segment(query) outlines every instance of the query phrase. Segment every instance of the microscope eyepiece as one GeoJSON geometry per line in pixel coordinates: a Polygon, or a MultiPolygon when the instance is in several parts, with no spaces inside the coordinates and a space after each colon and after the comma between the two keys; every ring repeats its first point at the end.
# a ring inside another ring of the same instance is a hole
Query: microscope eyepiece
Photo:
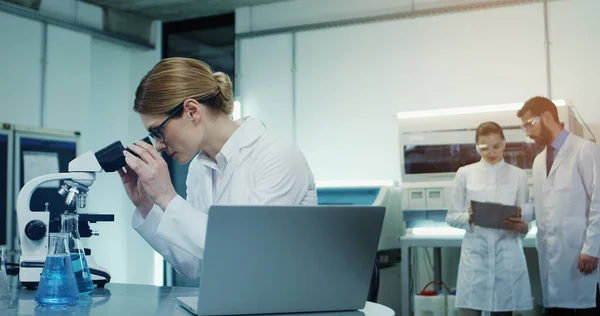
{"type": "MultiPolygon", "coordinates": [[[[111,144],[100,150],[95,153],[96,158],[102,168],[106,172],[113,172],[124,167],[126,165],[125,158],[123,154],[123,150],[127,150],[135,156],[138,157],[138,155],[132,151],[122,145],[121,141],[116,141],[111,144]]],[[[153,145],[149,137],[148,136],[141,140],[149,144],[153,145]]]]}

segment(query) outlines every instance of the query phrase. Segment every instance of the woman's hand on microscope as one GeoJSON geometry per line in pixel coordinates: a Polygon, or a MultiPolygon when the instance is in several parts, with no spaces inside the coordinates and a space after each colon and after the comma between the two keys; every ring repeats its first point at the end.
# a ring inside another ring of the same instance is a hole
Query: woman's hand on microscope
{"type": "Polygon", "coordinates": [[[177,195],[175,190],[171,182],[167,164],[158,151],[153,146],[142,141],[137,142],[128,146],[129,149],[136,153],[140,157],[136,157],[127,151],[124,151],[125,159],[128,166],[136,173],[147,196],[152,203],[158,205],[164,211],[168,205],[177,195]]]}
{"type": "Polygon", "coordinates": [[[144,219],[152,208],[154,204],[147,195],[140,180],[138,176],[129,166],[125,166],[124,169],[119,169],[118,172],[129,198],[136,207],[141,214],[144,219]]]}

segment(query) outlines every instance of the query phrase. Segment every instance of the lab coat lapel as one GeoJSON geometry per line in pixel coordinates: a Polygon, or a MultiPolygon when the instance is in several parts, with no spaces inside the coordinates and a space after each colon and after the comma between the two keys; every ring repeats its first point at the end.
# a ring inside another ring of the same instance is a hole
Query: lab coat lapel
{"type": "MultiPolygon", "coordinates": [[[[195,194],[194,198],[196,203],[203,203],[206,210],[211,205],[215,203],[214,198],[215,194],[213,186],[213,177],[216,173],[218,169],[217,164],[213,161],[204,153],[200,153],[198,157],[193,159],[197,159],[200,164],[207,167],[203,169],[204,174],[196,174],[192,175],[198,177],[198,182],[202,183],[203,191],[190,191],[188,187],[188,195],[195,194]],[[203,198],[205,197],[211,197],[211,199],[203,198]]],[[[187,177],[190,177],[189,173],[187,177]]]]}
{"type": "MultiPolygon", "coordinates": [[[[570,150],[571,145],[571,141],[572,139],[569,134],[563,145],[558,152],[556,157],[553,163],[550,171],[548,175],[548,179],[552,178],[556,170],[561,163],[565,160],[568,153],[571,149],[570,150]]],[[[548,154],[547,149],[545,149],[546,155],[548,154]]]]}
{"type": "Polygon", "coordinates": [[[217,184],[217,190],[215,198],[215,203],[217,203],[226,189],[240,162],[243,161],[248,154],[240,154],[240,151],[244,148],[249,146],[258,140],[266,130],[262,122],[251,117],[248,117],[243,120],[241,125],[235,133],[230,138],[227,142],[231,142],[231,146],[226,150],[228,151],[227,158],[227,165],[225,166],[221,180],[217,184]]]}
{"type": "Polygon", "coordinates": [[[204,209],[208,209],[214,202],[203,197],[213,197],[213,183],[212,185],[213,177],[213,173],[214,167],[208,166],[207,164],[208,168],[204,169],[204,173],[202,177],[201,176],[199,181],[203,181],[204,192],[196,192],[197,195],[196,198],[197,203],[201,203],[204,204],[204,209]]]}
{"type": "Polygon", "coordinates": [[[221,179],[217,184],[217,190],[214,203],[217,203],[222,195],[236,170],[240,160],[237,153],[232,156],[228,162],[226,167],[224,168],[223,175],[221,179]]]}

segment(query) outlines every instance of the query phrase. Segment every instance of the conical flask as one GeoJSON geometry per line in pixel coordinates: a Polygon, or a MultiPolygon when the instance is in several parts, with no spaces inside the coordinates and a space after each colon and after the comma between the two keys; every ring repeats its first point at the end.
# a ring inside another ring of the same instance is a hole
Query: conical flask
{"type": "Polygon", "coordinates": [[[78,303],[79,293],[68,248],[69,235],[64,233],[49,233],[49,243],[48,252],[35,297],[35,301],[41,305],[74,305],[78,303]]]}
{"type": "Polygon", "coordinates": [[[0,310],[6,306],[6,305],[10,306],[11,300],[11,295],[10,286],[6,270],[5,264],[6,252],[4,247],[0,245],[0,310]]]}
{"type": "Polygon", "coordinates": [[[87,262],[82,242],[81,241],[78,229],[78,219],[79,215],[66,213],[61,215],[62,228],[62,232],[69,234],[69,252],[72,260],[72,264],[76,279],[80,296],[87,296],[91,294],[94,288],[90,271],[87,262]]]}

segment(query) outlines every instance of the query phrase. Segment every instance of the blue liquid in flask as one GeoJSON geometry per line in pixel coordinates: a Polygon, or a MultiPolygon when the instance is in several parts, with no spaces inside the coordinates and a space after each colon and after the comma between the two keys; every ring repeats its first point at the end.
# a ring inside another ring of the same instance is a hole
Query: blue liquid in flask
{"type": "Polygon", "coordinates": [[[71,259],[74,273],[76,278],[78,289],[80,296],[86,296],[90,295],[93,291],[94,287],[89,269],[85,255],[77,252],[75,253],[71,253],[71,259]]]}
{"type": "Polygon", "coordinates": [[[66,213],[61,215],[61,219],[62,233],[65,233],[69,235],[68,246],[74,272],[77,282],[80,297],[88,296],[93,292],[94,287],[90,271],[87,262],[78,230],[79,215],[66,213]]]}
{"type": "Polygon", "coordinates": [[[35,301],[41,305],[76,305],[79,297],[79,293],[71,260],[70,255],[66,253],[64,254],[57,254],[47,255],[43,270],[35,297],[35,301]]]}

